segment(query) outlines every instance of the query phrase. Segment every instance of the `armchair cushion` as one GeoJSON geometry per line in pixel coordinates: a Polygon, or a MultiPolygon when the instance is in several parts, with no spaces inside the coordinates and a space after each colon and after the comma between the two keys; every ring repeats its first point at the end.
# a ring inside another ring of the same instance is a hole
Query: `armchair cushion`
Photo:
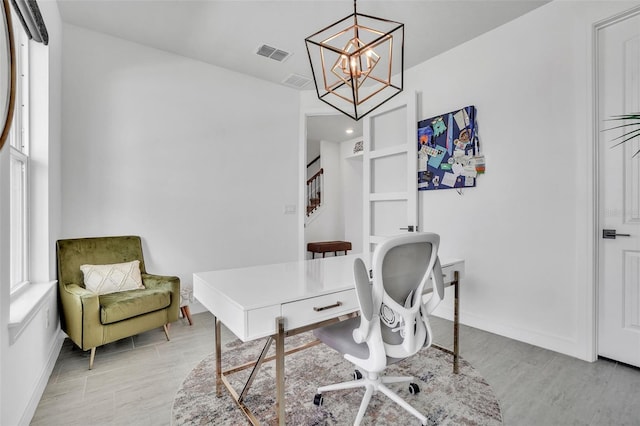
{"type": "Polygon", "coordinates": [[[170,289],[156,288],[151,289],[133,290],[112,293],[99,296],[100,312],[100,318],[103,325],[109,324],[124,320],[151,312],[167,308],[171,303],[171,293],[170,289]]]}
{"type": "Polygon", "coordinates": [[[80,266],[81,271],[83,272],[85,288],[100,295],[129,290],[141,289],[145,288],[142,282],[139,259],[134,261],[114,264],[97,265],[85,264],[80,266]]]}

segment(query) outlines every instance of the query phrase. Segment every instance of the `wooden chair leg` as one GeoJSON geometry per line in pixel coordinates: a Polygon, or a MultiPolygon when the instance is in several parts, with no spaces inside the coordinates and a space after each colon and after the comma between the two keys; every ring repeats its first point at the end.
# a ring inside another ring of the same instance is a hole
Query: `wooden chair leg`
{"type": "Polygon", "coordinates": [[[170,324],[166,324],[162,326],[164,327],[163,328],[166,336],[167,341],[170,341],[169,332],[169,328],[170,324]]]}
{"type": "Polygon", "coordinates": [[[188,305],[181,307],[181,311],[184,318],[187,318],[190,326],[194,323],[193,322],[190,314],[190,310],[188,305]]]}
{"type": "Polygon", "coordinates": [[[96,347],[92,347],[94,348],[91,348],[89,365],[89,369],[90,371],[93,367],[95,355],[96,349],[96,347]]]}

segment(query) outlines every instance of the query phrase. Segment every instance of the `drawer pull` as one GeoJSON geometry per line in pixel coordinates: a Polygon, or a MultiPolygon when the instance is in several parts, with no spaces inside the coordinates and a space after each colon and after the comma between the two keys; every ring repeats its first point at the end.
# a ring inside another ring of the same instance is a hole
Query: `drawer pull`
{"type": "Polygon", "coordinates": [[[336,303],[331,305],[320,307],[313,307],[314,311],[318,312],[329,309],[337,307],[342,306],[342,302],[338,301],[336,303]]]}

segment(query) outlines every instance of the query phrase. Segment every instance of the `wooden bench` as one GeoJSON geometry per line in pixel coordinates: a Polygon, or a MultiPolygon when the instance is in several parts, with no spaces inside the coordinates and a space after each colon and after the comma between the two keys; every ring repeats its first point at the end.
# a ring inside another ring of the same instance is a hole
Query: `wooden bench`
{"type": "Polygon", "coordinates": [[[346,255],[348,250],[352,250],[352,246],[351,242],[345,241],[326,241],[322,242],[311,242],[307,244],[307,250],[312,253],[312,259],[315,258],[315,253],[322,253],[322,257],[324,258],[327,252],[333,252],[337,256],[339,251],[344,253],[346,255]]]}

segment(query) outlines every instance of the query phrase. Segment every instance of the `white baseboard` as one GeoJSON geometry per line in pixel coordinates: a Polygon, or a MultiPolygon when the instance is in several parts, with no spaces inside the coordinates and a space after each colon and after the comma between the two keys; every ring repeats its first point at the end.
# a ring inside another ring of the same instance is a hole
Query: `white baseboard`
{"type": "Polygon", "coordinates": [[[58,328],[58,332],[52,340],[52,344],[50,348],[47,362],[42,371],[42,373],[35,388],[34,389],[28,404],[23,414],[19,424],[21,426],[28,426],[30,423],[34,415],[38,405],[47,385],[56,363],[66,336],[64,332],[58,328]]]}
{"type": "MultiPolygon", "coordinates": [[[[592,361],[585,358],[580,346],[576,340],[562,336],[544,333],[498,322],[469,312],[460,311],[460,323],[469,326],[515,340],[519,341],[566,355],[587,361],[592,361]]],[[[443,306],[443,304],[439,306],[434,314],[439,317],[453,321],[453,308],[448,306],[443,306]]]]}

